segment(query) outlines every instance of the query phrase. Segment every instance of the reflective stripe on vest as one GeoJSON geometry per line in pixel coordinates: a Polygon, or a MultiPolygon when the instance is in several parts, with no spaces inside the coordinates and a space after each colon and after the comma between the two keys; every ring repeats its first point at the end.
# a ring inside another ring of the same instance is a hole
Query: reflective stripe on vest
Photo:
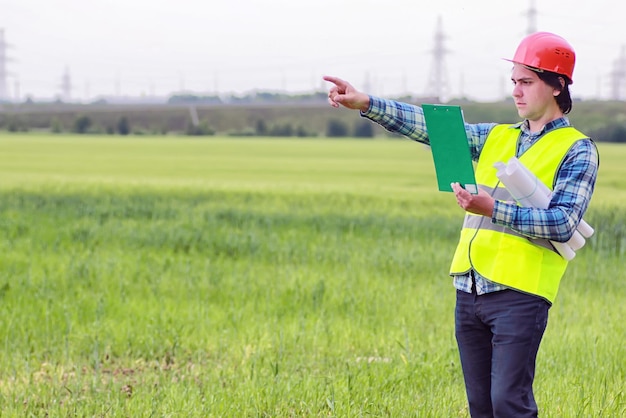
{"type": "MultiPolygon", "coordinates": [[[[472,269],[491,281],[528,293],[543,297],[552,303],[556,299],[559,283],[567,266],[567,261],[558,254],[547,240],[531,240],[508,228],[493,224],[490,218],[467,213],[457,248],[450,269],[450,275],[466,273],[472,269]]],[[[575,142],[588,137],[571,127],[557,128],[544,135],[531,146],[519,159],[530,170],[549,188],[553,190],[556,175],[564,157],[575,142]]],[[[490,132],[481,153],[476,169],[476,179],[480,187],[498,200],[512,202],[512,198],[508,192],[498,181],[493,163],[506,162],[516,153],[517,143],[521,130],[515,125],[497,125],[490,132]]]]}

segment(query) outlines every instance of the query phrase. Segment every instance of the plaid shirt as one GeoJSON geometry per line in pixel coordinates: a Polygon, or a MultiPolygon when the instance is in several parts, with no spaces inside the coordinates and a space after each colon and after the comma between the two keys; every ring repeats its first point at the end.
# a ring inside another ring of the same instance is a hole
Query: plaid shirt
{"type": "MultiPolygon", "coordinates": [[[[509,228],[530,238],[547,239],[564,243],[570,239],[587,208],[594,189],[599,163],[597,149],[591,140],[582,140],[575,143],[565,156],[557,175],[550,206],[547,210],[538,210],[496,200],[492,216],[492,222],[509,228]]],[[[368,110],[360,115],[379,124],[388,131],[403,135],[411,139],[428,145],[429,141],[422,109],[418,106],[370,96],[370,105],[368,110]]],[[[546,124],[540,132],[532,133],[526,120],[516,125],[521,128],[516,157],[520,157],[527,149],[546,133],[558,128],[571,125],[566,117],[561,117],[546,124]]],[[[477,295],[505,289],[506,287],[493,282],[471,270],[468,274],[454,276],[454,285],[457,289],[470,293],[475,283],[477,295]]],[[[472,159],[477,162],[490,130],[497,124],[493,123],[465,124],[472,159]]]]}

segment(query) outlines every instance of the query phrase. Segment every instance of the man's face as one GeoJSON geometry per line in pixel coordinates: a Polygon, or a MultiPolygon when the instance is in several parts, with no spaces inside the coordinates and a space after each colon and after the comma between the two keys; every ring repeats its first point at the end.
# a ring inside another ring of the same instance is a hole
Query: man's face
{"type": "Polygon", "coordinates": [[[532,121],[540,120],[549,112],[553,112],[555,105],[558,109],[554,96],[558,91],[544,82],[538,77],[537,73],[521,65],[516,63],[513,68],[511,79],[513,83],[513,89],[512,93],[519,116],[532,121]]]}

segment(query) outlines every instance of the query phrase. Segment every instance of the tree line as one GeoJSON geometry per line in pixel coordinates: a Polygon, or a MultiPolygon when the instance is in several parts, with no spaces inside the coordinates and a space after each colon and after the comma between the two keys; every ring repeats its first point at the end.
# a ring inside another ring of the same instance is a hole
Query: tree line
{"type": "MultiPolygon", "coordinates": [[[[332,118],[327,121],[326,128],[323,132],[309,130],[300,125],[295,125],[289,122],[271,124],[263,119],[258,119],[254,126],[241,130],[235,130],[224,134],[230,136],[294,137],[342,137],[373,138],[375,134],[375,125],[371,122],[364,120],[357,120],[351,125],[346,121],[336,118],[332,118]]],[[[195,125],[190,120],[182,131],[148,130],[144,128],[134,129],[131,120],[126,116],[121,116],[114,124],[104,127],[96,125],[92,117],[88,115],[80,115],[67,127],[58,119],[53,119],[48,130],[53,133],[97,134],[116,135],[156,135],[179,134],[191,136],[214,136],[217,132],[204,120],[195,125]]],[[[4,129],[9,132],[28,132],[32,130],[28,125],[19,120],[9,119],[6,124],[0,123],[0,129],[4,129]]]]}
{"type": "MultiPolygon", "coordinates": [[[[187,104],[147,106],[101,105],[96,106],[84,105],[17,106],[13,108],[5,106],[0,109],[0,130],[12,132],[44,131],[59,133],[123,135],[255,136],[288,137],[346,137],[369,138],[384,136],[391,137],[395,136],[354,112],[346,109],[333,109],[325,104],[245,105],[191,105],[187,104]]],[[[572,114],[568,115],[573,125],[597,141],[621,143],[626,142],[626,105],[622,102],[575,102],[572,114]]],[[[471,123],[488,122],[514,123],[519,120],[512,103],[465,103],[457,103],[462,106],[466,120],[471,123]]]]}

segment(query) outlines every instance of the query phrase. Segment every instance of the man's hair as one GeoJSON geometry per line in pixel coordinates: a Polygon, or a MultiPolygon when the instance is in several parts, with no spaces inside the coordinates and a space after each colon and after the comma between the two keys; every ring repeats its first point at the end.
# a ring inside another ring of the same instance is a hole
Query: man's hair
{"type": "Polygon", "coordinates": [[[573,105],[569,89],[569,84],[571,84],[571,80],[567,76],[547,71],[540,72],[537,72],[538,77],[548,85],[560,91],[560,94],[554,98],[564,114],[568,114],[572,109],[573,105]]]}

